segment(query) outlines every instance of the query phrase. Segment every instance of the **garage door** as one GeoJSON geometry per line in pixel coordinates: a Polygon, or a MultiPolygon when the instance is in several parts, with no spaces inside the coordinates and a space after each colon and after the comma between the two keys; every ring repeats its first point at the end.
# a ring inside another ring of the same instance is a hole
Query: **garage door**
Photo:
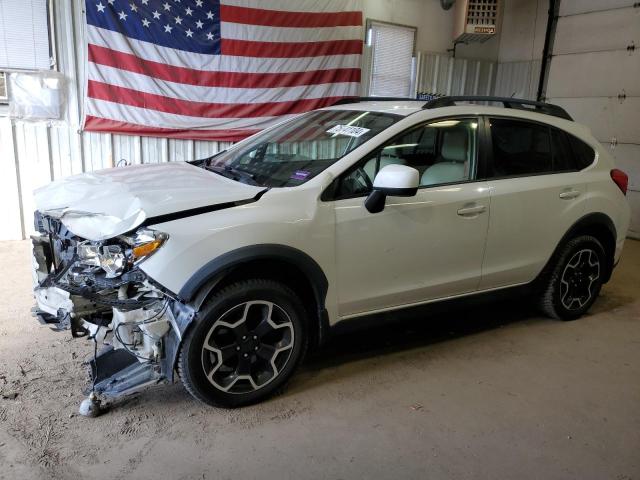
{"type": "Polygon", "coordinates": [[[561,0],[546,92],[549,101],[564,106],[578,122],[588,125],[597,139],[610,149],[619,167],[627,172],[630,177],[628,198],[632,207],[631,236],[640,237],[640,3],[629,0],[561,0]]]}

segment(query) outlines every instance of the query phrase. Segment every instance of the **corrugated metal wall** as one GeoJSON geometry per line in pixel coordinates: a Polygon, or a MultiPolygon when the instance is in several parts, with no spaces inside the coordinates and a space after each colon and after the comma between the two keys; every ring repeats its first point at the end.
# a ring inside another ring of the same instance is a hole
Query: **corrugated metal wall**
{"type": "Polygon", "coordinates": [[[498,63],[494,94],[498,96],[522,98],[526,99],[535,100],[536,98],[539,80],[541,64],[540,60],[533,61],[511,62],[498,63]]]}
{"type": "Polygon", "coordinates": [[[416,84],[417,92],[451,95],[491,95],[494,89],[496,64],[488,61],[453,58],[448,55],[422,52],[417,54],[417,75],[416,84]]]}
{"type": "MultiPolygon", "coordinates": [[[[228,143],[218,142],[191,141],[85,132],[80,132],[84,78],[84,25],[80,1],[54,1],[54,12],[56,56],[58,69],[69,79],[68,98],[64,121],[56,125],[36,124],[16,122],[0,117],[0,190],[3,198],[2,219],[0,223],[0,240],[25,238],[31,232],[33,206],[32,191],[52,180],[74,174],[115,166],[122,158],[130,163],[151,163],[186,160],[205,157],[228,147],[228,143]]],[[[417,58],[417,91],[445,94],[492,94],[497,85],[509,91],[519,87],[522,77],[511,73],[510,69],[491,62],[453,58],[447,55],[419,52],[417,58]]]]}

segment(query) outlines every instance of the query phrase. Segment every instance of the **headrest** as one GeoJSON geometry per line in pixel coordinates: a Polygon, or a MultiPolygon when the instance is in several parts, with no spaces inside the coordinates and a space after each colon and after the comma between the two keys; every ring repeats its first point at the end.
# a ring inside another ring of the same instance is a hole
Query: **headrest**
{"type": "Polygon", "coordinates": [[[448,130],[443,133],[443,140],[441,152],[441,156],[447,161],[456,162],[465,162],[467,159],[467,141],[468,135],[466,130],[448,130]]]}

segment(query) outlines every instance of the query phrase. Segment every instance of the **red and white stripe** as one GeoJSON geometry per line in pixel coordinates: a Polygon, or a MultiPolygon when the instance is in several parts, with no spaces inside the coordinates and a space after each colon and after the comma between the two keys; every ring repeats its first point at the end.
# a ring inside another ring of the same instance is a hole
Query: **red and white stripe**
{"type": "Polygon", "coordinates": [[[338,99],[359,94],[362,41],[361,0],[224,0],[220,7],[221,29],[221,54],[214,56],[176,50],[133,39],[112,31],[88,25],[88,62],[84,129],[94,131],[107,131],[131,134],[231,141],[238,140],[296,114],[333,104],[338,99]]]}

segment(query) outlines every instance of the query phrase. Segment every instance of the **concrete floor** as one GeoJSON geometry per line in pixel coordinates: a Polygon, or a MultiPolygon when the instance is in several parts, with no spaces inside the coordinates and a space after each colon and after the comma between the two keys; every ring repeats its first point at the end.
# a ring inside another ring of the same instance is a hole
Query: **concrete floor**
{"type": "Polygon", "coordinates": [[[429,315],[420,314],[399,323],[339,336],[306,363],[284,394],[261,405],[233,411],[210,409],[192,400],[179,384],[147,392],[94,421],[75,415],[85,375],[79,363],[90,351],[89,343],[39,327],[29,314],[31,304],[28,244],[24,242],[0,243],[0,390],[0,478],[167,478],[176,479],[277,478],[429,478],[608,479],[623,480],[640,479],[640,242],[628,241],[622,262],[588,317],[567,324],[538,317],[520,300],[503,301],[429,315]]]}

